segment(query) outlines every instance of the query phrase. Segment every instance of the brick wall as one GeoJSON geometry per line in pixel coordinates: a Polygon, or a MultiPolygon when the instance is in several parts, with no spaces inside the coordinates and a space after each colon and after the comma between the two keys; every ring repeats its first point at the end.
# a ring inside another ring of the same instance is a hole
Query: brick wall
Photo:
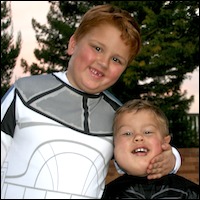
{"type": "Polygon", "coordinates": [[[181,155],[182,160],[182,164],[177,174],[186,178],[198,184],[199,184],[199,148],[182,148],[178,149],[181,155]]]}
{"type": "MultiPolygon", "coordinates": [[[[181,155],[182,161],[181,167],[180,168],[177,174],[186,178],[198,184],[199,184],[199,148],[181,148],[179,149],[178,149],[181,155]]],[[[116,172],[115,167],[112,161],[111,160],[107,177],[106,178],[106,183],[108,183],[116,178],[120,175],[116,172]]]]}

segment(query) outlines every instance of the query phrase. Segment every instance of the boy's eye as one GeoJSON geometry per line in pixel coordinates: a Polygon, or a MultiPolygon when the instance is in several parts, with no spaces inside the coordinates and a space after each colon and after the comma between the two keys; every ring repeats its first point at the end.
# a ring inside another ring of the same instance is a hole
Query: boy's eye
{"type": "Polygon", "coordinates": [[[151,134],[153,132],[151,131],[146,131],[143,133],[147,134],[151,134]]]}
{"type": "Polygon", "coordinates": [[[101,48],[99,47],[95,47],[96,51],[100,52],[101,50],[101,48]]]}
{"type": "Polygon", "coordinates": [[[118,58],[114,57],[113,56],[113,61],[118,63],[121,64],[121,62],[118,58]]]}
{"type": "Polygon", "coordinates": [[[124,135],[129,136],[133,134],[130,132],[125,132],[124,135]]]}

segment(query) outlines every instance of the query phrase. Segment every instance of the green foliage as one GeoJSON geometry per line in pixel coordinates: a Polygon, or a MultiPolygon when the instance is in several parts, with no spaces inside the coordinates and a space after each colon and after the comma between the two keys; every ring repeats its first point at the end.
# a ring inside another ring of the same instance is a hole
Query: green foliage
{"type": "Polygon", "coordinates": [[[58,71],[67,69],[69,58],[66,52],[68,43],[70,37],[73,33],[82,16],[92,5],[104,3],[102,2],[74,1],[50,1],[50,10],[47,16],[48,24],[44,25],[40,25],[35,19],[32,19],[32,24],[34,31],[35,29],[37,43],[38,41],[39,48],[34,50],[34,54],[40,64],[33,63],[33,64],[29,66],[25,59],[21,59],[21,65],[24,69],[24,72],[30,71],[32,75],[33,74],[40,74],[46,72],[46,73],[58,71]]]}
{"type": "Polygon", "coordinates": [[[141,31],[143,46],[140,53],[135,60],[127,69],[123,74],[119,81],[110,90],[118,96],[123,103],[132,98],[140,98],[149,100],[160,106],[170,120],[171,121],[170,126],[173,133],[173,144],[179,147],[191,147],[198,144],[190,141],[191,136],[194,132],[189,121],[186,118],[189,108],[195,97],[186,98],[186,93],[181,92],[180,87],[184,79],[188,78],[187,74],[198,68],[199,64],[199,16],[196,12],[199,6],[197,1],[170,1],[166,2],[148,1],[133,1],[128,4],[133,8],[132,13],[136,13],[135,17],[141,26],[141,31]]]}
{"type": "Polygon", "coordinates": [[[11,13],[10,2],[8,1],[1,1],[1,97],[3,96],[10,86],[10,82],[12,77],[13,70],[16,64],[16,60],[20,52],[21,46],[21,35],[19,32],[16,43],[14,46],[13,41],[13,35],[12,24],[11,13]],[[10,34],[9,31],[9,27],[10,29],[10,34]]]}

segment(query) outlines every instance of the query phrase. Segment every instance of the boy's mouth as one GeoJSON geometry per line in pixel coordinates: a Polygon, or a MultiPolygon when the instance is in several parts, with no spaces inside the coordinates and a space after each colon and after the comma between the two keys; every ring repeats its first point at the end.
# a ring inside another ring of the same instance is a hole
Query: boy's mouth
{"type": "Polygon", "coordinates": [[[146,155],[147,154],[149,150],[146,148],[142,148],[144,147],[140,148],[137,148],[132,151],[133,154],[142,155],[146,155]]]}
{"type": "Polygon", "coordinates": [[[96,77],[103,77],[103,73],[102,73],[99,71],[93,68],[90,68],[91,73],[96,77]]]}

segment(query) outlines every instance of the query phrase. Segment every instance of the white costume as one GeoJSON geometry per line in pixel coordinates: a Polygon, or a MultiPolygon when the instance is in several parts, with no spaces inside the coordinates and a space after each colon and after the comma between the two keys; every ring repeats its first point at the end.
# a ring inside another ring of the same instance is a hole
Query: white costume
{"type": "MultiPolygon", "coordinates": [[[[1,198],[18,199],[48,199],[52,198],[57,199],[92,199],[101,198],[104,188],[109,162],[113,156],[112,125],[113,116],[120,103],[109,93],[105,92],[95,95],[87,94],[77,90],[67,84],[66,76],[64,72],[59,72],[53,74],[32,76],[19,79],[7,93],[2,100],[1,115],[1,198]]],[[[179,158],[178,162],[180,163],[180,155],[179,158]]]]}

